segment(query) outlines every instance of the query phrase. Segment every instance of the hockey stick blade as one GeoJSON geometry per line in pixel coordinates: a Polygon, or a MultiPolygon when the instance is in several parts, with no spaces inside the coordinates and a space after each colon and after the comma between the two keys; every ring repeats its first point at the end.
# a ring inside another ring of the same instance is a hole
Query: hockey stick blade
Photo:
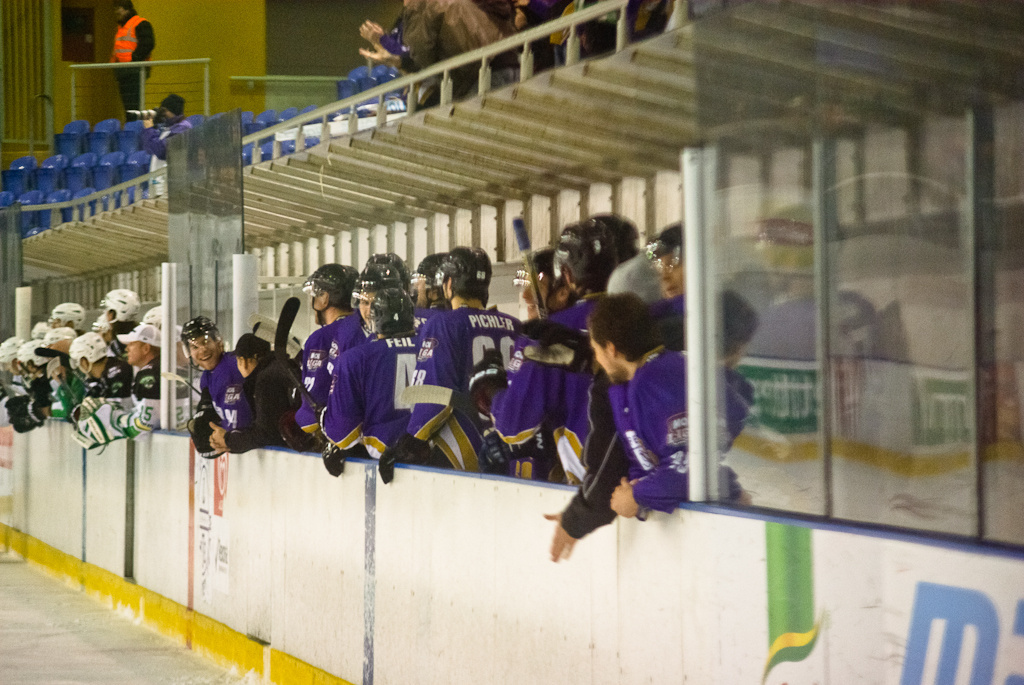
{"type": "Polygon", "coordinates": [[[287,346],[291,328],[294,322],[300,307],[301,303],[299,299],[295,297],[291,297],[284,303],[278,320],[274,342],[274,352],[280,354],[287,354],[287,346]]]}
{"type": "Polygon", "coordinates": [[[401,399],[404,403],[413,405],[422,404],[434,404],[451,407],[462,411],[473,417],[477,416],[478,410],[471,398],[465,394],[453,391],[452,389],[433,385],[413,385],[405,388],[401,395],[401,399]]]}
{"type": "Polygon", "coordinates": [[[189,381],[189,380],[180,375],[169,372],[161,372],[161,378],[177,382],[188,387],[197,394],[201,394],[189,381]]]}
{"type": "MultiPolygon", "coordinates": [[[[253,334],[272,345],[275,343],[275,338],[277,326],[277,321],[268,317],[257,314],[252,314],[249,319],[249,323],[252,330],[253,334]]],[[[290,357],[294,357],[302,352],[302,344],[296,336],[291,336],[288,342],[287,352],[290,357]]]]}

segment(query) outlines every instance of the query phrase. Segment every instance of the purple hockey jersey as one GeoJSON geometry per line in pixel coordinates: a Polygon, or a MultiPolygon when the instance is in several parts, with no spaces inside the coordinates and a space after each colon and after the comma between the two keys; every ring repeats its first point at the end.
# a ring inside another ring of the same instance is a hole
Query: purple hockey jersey
{"type": "Polygon", "coordinates": [[[237,367],[236,356],[230,352],[225,352],[214,369],[202,372],[199,388],[204,395],[208,394],[217,414],[220,418],[222,427],[228,431],[243,429],[249,425],[252,419],[251,410],[243,392],[243,378],[237,367]]]}
{"type": "MultiPolygon", "coordinates": [[[[356,313],[352,313],[312,332],[305,344],[303,354],[303,384],[318,406],[324,408],[327,404],[335,368],[339,355],[369,340],[362,329],[360,316],[356,313]]],[[[297,410],[295,419],[299,426],[308,432],[314,431],[319,422],[319,417],[304,396],[302,406],[297,410]]]]}
{"type": "Polygon", "coordinates": [[[340,357],[335,374],[334,389],[330,396],[325,415],[323,429],[326,437],[342,449],[348,449],[360,441],[374,458],[378,458],[387,446],[394,443],[405,432],[410,416],[410,407],[401,402],[401,393],[411,382],[416,370],[416,361],[419,345],[417,337],[401,338],[396,337],[373,341],[353,349],[340,357]]]}
{"type": "MultiPolygon", "coordinates": [[[[535,342],[522,336],[517,342],[513,357],[508,367],[509,387],[495,394],[492,400],[492,415],[497,431],[508,444],[520,444],[533,436],[545,420],[552,428],[558,453],[569,482],[577,483],[582,482],[585,470],[580,460],[583,446],[589,433],[589,392],[594,379],[591,373],[572,373],[558,367],[542,365],[525,359],[522,350],[535,342]]],[[[587,326],[587,317],[593,308],[595,300],[585,299],[566,309],[551,315],[550,321],[585,332],[587,326]]]]}
{"type": "MultiPolygon", "coordinates": [[[[483,310],[464,307],[455,310],[440,312],[427,320],[419,332],[420,344],[416,368],[415,384],[441,386],[463,393],[467,392],[473,366],[482,359],[485,349],[498,349],[508,364],[521,324],[516,318],[495,310],[483,310]]],[[[421,439],[432,438],[457,469],[477,470],[476,454],[482,439],[470,418],[458,411],[451,422],[452,408],[420,403],[413,409],[407,432],[421,439]]]]}

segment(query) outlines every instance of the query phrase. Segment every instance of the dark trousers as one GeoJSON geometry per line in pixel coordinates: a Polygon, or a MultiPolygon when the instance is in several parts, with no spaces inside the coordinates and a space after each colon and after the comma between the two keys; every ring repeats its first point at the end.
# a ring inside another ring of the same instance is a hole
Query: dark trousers
{"type": "Polygon", "coordinates": [[[140,90],[139,69],[125,68],[113,70],[118,84],[121,99],[125,110],[139,110],[143,108],[140,96],[140,90]]]}

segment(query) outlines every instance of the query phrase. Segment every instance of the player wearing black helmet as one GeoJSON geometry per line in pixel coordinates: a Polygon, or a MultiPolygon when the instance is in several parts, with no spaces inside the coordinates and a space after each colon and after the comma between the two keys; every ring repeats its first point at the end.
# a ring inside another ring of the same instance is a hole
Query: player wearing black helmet
{"type": "Polygon", "coordinates": [[[365,342],[366,338],[362,330],[360,316],[353,314],[352,300],[359,278],[355,268],[338,264],[326,264],[314,271],[305,282],[303,289],[311,298],[311,307],[321,328],[310,334],[305,343],[302,362],[302,382],[316,406],[311,405],[309,400],[304,396],[301,406],[296,413],[295,420],[304,431],[314,433],[319,425],[319,413],[327,403],[335,365],[339,356],[344,352],[365,342]]]}
{"type": "Polygon", "coordinates": [[[435,253],[426,257],[421,261],[416,270],[412,275],[412,282],[410,295],[415,297],[416,307],[423,309],[435,309],[444,310],[448,307],[442,291],[436,281],[439,268],[447,253],[435,253]]]}
{"type": "Polygon", "coordinates": [[[418,343],[414,330],[413,302],[402,288],[389,287],[377,291],[370,307],[370,327],[376,339],[347,353],[339,362],[335,379],[335,386],[323,415],[324,432],[330,443],[324,452],[324,465],[332,475],[340,475],[346,457],[368,455],[379,459],[387,446],[404,434],[410,415],[409,406],[401,401],[401,393],[412,381],[415,372],[418,343]]]}
{"type": "Polygon", "coordinates": [[[537,362],[531,353],[548,348],[563,340],[573,341],[574,345],[586,344],[587,317],[594,305],[596,297],[604,291],[609,277],[617,264],[617,237],[603,220],[589,219],[565,227],[555,248],[553,269],[555,280],[563,280],[576,302],[551,315],[550,319],[530,323],[525,333],[535,340],[517,350],[509,366],[508,388],[493,394],[491,409],[495,426],[506,442],[514,445],[523,443],[534,436],[545,423],[553,428],[558,453],[568,481],[575,483],[580,482],[585,472],[580,456],[590,430],[587,413],[593,376],[589,369],[570,369],[537,362]]]}
{"type": "MultiPolygon", "coordinates": [[[[369,331],[369,308],[375,292],[387,287],[397,287],[414,297],[412,290],[412,278],[403,260],[396,253],[380,253],[371,256],[366,263],[360,282],[358,299],[354,298],[353,306],[359,306],[367,334],[372,335],[369,331]]],[[[415,328],[419,329],[425,321],[435,314],[436,310],[415,306],[415,328]]]]}
{"type": "MultiPolygon", "coordinates": [[[[421,327],[415,379],[416,384],[440,386],[466,394],[474,365],[482,360],[487,350],[496,350],[507,363],[521,326],[515,317],[493,310],[485,310],[492,270],[488,254],[477,248],[457,247],[447,254],[438,271],[439,284],[453,311],[439,311],[421,327]]],[[[450,406],[419,404],[413,410],[405,435],[392,445],[381,462],[382,476],[387,477],[386,472],[392,461],[423,462],[430,453],[428,442],[440,449],[454,468],[476,471],[478,467],[477,453],[482,443],[481,432],[471,416],[450,406]]]]}
{"type": "Polygon", "coordinates": [[[205,457],[216,456],[209,442],[211,431],[209,425],[211,420],[229,431],[247,427],[251,421],[252,413],[243,391],[244,379],[238,369],[235,354],[225,351],[220,331],[214,322],[205,316],[197,316],[184,324],[180,336],[193,364],[202,370],[200,381],[201,396],[192,418],[188,424],[196,450],[205,457]]]}

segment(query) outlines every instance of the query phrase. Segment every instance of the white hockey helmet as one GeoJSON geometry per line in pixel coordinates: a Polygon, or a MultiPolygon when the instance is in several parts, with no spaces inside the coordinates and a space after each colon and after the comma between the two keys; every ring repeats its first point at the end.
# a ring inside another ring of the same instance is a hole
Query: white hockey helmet
{"type": "Polygon", "coordinates": [[[5,365],[9,364],[16,359],[18,350],[25,342],[24,340],[15,336],[7,339],[0,344],[0,365],[5,365]]]}
{"type": "Polygon", "coordinates": [[[92,330],[97,333],[102,334],[109,332],[111,329],[111,322],[107,320],[105,313],[102,313],[92,325],[92,330]]]}
{"type": "Polygon", "coordinates": [[[78,337],[73,340],[69,349],[69,355],[71,362],[73,368],[78,368],[81,359],[85,358],[88,362],[93,363],[98,361],[107,355],[108,345],[98,333],[92,332],[88,332],[78,337]]]}
{"type": "Polygon", "coordinates": [[[52,326],[54,323],[63,325],[68,324],[77,329],[81,327],[85,321],[85,310],[80,304],[69,302],[59,304],[52,310],[50,321],[52,326]]]}
{"type": "Polygon", "coordinates": [[[36,352],[36,348],[40,346],[39,340],[30,340],[19,347],[17,354],[17,359],[21,364],[25,364],[31,361],[38,368],[44,368],[50,359],[39,356],[36,352]]]}
{"type": "Polygon", "coordinates": [[[158,328],[162,329],[163,318],[162,315],[162,307],[158,305],[159,306],[154,307],[147,311],[142,320],[141,323],[152,325],[158,328]]]}
{"type": "Polygon", "coordinates": [[[52,328],[44,337],[40,345],[44,347],[49,347],[58,342],[64,340],[74,340],[78,335],[74,329],[69,327],[52,328]]]}
{"type": "Polygon", "coordinates": [[[101,314],[101,318],[105,318],[105,314],[110,311],[115,311],[114,321],[133,321],[138,312],[140,304],[139,296],[134,291],[126,289],[116,289],[107,293],[100,303],[101,314]]]}
{"type": "Polygon", "coordinates": [[[31,331],[31,339],[36,340],[40,340],[52,329],[48,322],[38,322],[33,327],[31,331]]]}

